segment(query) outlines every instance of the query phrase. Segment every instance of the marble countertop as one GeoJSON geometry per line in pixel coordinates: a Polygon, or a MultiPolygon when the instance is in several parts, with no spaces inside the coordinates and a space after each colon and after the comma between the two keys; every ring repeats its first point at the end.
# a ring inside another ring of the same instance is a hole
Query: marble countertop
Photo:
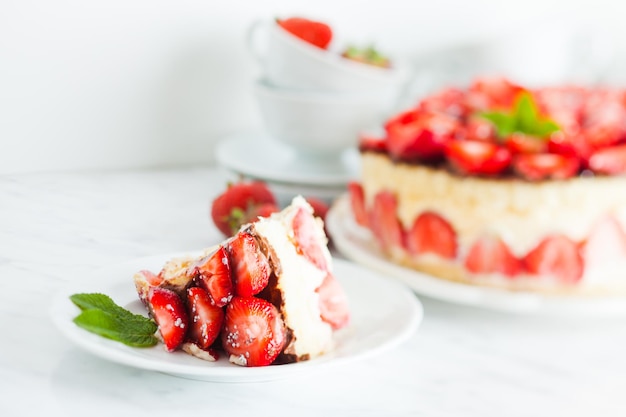
{"type": "Polygon", "coordinates": [[[198,415],[345,416],[626,416],[626,319],[552,318],[508,314],[450,304],[420,296],[426,317],[413,337],[396,348],[369,359],[328,368],[322,373],[302,373],[286,379],[260,383],[218,383],[189,380],[150,371],[140,370],[99,359],[75,346],[54,327],[49,317],[50,303],[55,293],[69,284],[89,283],[94,269],[154,254],[195,250],[218,242],[221,238],[207,216],[211,199],[223,188],[228,175],[213,168],[200,169],[82,173],[31,174],[0,177],[0,412],[0,416],[142,416],[198,415]]]}

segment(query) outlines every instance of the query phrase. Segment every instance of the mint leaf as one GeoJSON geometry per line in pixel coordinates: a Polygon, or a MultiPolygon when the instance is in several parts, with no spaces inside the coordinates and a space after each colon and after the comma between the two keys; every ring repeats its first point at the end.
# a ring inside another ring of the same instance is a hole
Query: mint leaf
{"type": "Polygon", "coordinates": [[[135,314],[116,304],[109,296],[99,293],[81,293],[70,296],[71,301],[83,311],[73,320],[78,326],[107,338],[121,342],[130,346],[143,347],[156,345],[157,340],[154,334],[157,330],[157,326],[152,320],[141,315],[135,314]]]}
{"type": "Polygon", "coordinates": [[[118,341],[133,347],[148,347],[156,345],[159,342],[155,335],[156,327],[151,321],[145,322],[129,321],[117,316],[98,309],[88,309],[82,311],[73,321],[80,327],[86,330],[112,340],[118,341]]]}
{"type": "Polygon", "coordinates": [[[481,113],[481,117],[485,118],[493,123],[496,129],[496,133],[497,133],[499,137],[507,137],[514,133],[516,125],[514,117],[510,115],[504,113],[498,112],[485,112],[481,113]]]}

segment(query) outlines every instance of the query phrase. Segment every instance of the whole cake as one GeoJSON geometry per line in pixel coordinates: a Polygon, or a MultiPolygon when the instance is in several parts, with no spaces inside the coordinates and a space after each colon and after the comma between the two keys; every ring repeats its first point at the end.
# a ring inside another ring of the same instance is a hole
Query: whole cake
{"type": "Polygon", "coordinates": [[[221,350],[225,352],[232,363],[243,366],[259,366],[308,360],[334,350],[333,332],[349,324],[350,316],[346,295],[333,274],[332,262],[322,221],[313,215],[313,208],[301,197],[296,197],[289,206],[281,211],[242,226],[237,233],[218,246],[207,250],[202,256],[172,259],[156,274],[149,271],[140,271],[133,276],[137,292],[158,325],[158,333],[168,351],[182,350],[206,360],[215,361],[221,350]]]}
{"type": "Polygon", "coordinates": [[[358,224],[370,230],[383,253],[392,261],[444,279],[516,290],[584,294],[626,294],[626,94],[623,90],[574,86],[525,88],[506,79],[478,79],[465,89],[450,88],[424,98],[415,106],[389,119],[381,137],[362,137],[360,147],[362,167],[361,181],[349,185],[353,214],[358,224]]]}

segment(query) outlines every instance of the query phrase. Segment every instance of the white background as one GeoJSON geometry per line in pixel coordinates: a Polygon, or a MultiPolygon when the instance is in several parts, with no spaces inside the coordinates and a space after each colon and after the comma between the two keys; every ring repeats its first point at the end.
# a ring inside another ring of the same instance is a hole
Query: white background
{"type": "MultiPolygon", "coordinates": [[[[508,0],[383,1],[331,0],[304,1],[284,0],[253,1],[177,0],[64,0],[48,1],[26,0],[0,0],[0,174],[94,169],[143,168],[188,165],[206,165],[214,162],[212,147],[224,134],[263,128],[249,85],[261,72],[246,48],[246,29],[255,19],[301,15],[322,20],[332,25],[338,38],[359,42],[375,42],[380,49],[415,63],[420,70],[436,69],[435,60],[428,55],[443,48],[462,48],[454,53],[456,70],[477,70],[469,62],[480,55],[483,70],[522,73],[535,80],[538,73],[549,82],[563,71],[558,39],[552,44],[542,33],[565,34],[560,25],[571,22],[601,29],[611,45],[613,59],[603,80],[620,84],[626,43],[625,6],[622,1],[508,0]],[[473,45],[515,37],[517,43],[506,43],[487,59],[473,45]]],[[[568,70],[578,67],[570,62],[568,70]]]]}

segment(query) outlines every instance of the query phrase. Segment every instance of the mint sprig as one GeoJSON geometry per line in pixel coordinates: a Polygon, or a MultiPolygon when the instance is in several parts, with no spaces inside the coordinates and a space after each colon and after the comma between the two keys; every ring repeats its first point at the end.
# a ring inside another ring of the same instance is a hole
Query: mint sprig
{"type": "Polygon", "coordinates": [[[521,92],[516,98],[513,108],[511,112],[489,111],[478,114],[493,123],[500,138],[506,138],[514,133],[521,133],[540,138],[545,138],[555,132],[560,130],[559,126],[552,120],[546,117],[541,116],[532,95],[527,92],[521,92]]]}
{"type": "Polygon", "coordinates": [[[83,311],[72,321],[80,327],[95,334],[135,347],[149,347],[157,344],[158,340],[155,334],[157,326],[151,319],[133,313],[117,305],[109,296],[99,293],[81,293],[70,296],[71,301],[83,311]]]}

